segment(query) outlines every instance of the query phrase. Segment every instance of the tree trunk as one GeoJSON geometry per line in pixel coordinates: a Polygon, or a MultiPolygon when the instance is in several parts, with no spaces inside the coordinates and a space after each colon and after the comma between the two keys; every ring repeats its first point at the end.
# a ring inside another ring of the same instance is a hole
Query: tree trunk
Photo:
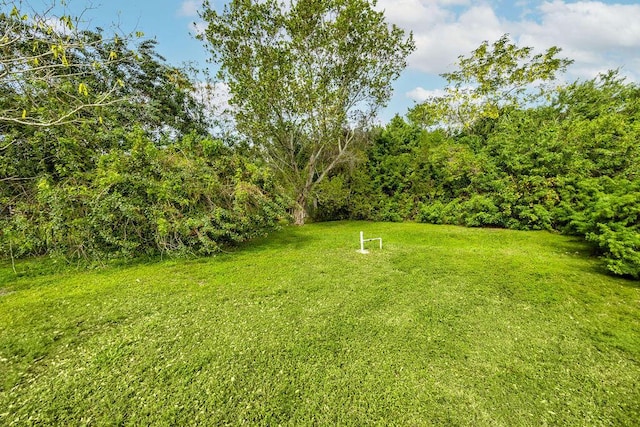
{"type": "Polygon", "coordinates": [[[294,225],[300,226],[304,225],[305,219],[307,215],[306,208],[306,197],[303,193],[297,196],[295,205],[293,209],[293,213],[294,225]]]}

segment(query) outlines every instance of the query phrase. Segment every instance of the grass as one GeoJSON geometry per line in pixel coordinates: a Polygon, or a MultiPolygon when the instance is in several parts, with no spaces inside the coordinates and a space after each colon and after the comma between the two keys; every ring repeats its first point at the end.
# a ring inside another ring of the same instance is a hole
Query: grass
{"type": "Polygon", "coordinates": [[[6,262],[0,270],[0,425],[56,424],[61,425],[471,425],[475,426],[562,425],[637,425],[640,415],[640,288],[637,283],[607,276],[579,241],[545,232],[523,232],[424,225],[341,222],[287,228],[230,254],[205,259],[165,261],[98,270],[49,272],[32,261],[17,264],[18,276],[6,262]],[[357,254],[359,230],[371,237],[384,237],[383,251],[370,242],[370,255],[357,254]]]}

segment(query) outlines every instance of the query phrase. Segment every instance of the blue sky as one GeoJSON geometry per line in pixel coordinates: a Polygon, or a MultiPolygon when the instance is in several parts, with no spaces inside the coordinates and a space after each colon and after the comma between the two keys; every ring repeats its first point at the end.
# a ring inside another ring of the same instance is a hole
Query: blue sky
{"type": "MultiPolygon", "coordinates": [[[[388,20],[409,31],[413,31],[417,46],[416,52],[409,58],[409,66],[395,84],[394,95],[388,107],[382,111],[380,118],[385,122],[396,113],[404,115],[409,107],[442,89],[445,84],[439,74],[453,69],[457,56],[468,54],[484,40],[494,41],[506,32],[521,46],[532,46],[541,51],[555,44],[563,49],[562,55],[576,60],[563,79],[570,81],[595,77],[599,72],[618,67],[631,81],[640,81],[640,0],[575,1],[567,0],[490,0],[482,1],[460,0],[378,0],[378,9],[384,10],[388,20]]],[[[170,63],[177,65],[190,60],[215,72],[215,66],[206,63],[208,55],[201,42],[194,39],[192,35],[202,25],[197,15],[201,0],[67,0],[69,7],[75,13],[87,9],[83,15],[91,28],[100,25],[108,28],[111,23],[117,23],[125,31],[143,31],[146,37],[155,38],[159,41],[157,49],[170,63]]],[[[50,4],[52,0],[29,0],[36,10],[43,4],[50,4]]],[[[224,0],[211,0],[211,4],[220,9],[224,4],[224,0]]]]}

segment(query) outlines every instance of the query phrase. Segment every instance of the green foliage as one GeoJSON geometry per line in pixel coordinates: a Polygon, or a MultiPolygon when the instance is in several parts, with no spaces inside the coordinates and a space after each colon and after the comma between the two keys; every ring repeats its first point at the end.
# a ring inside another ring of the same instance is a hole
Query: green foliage
{"type": "Polygon", "coordinates": [[[625,82],[614,70],[593,80],[542,91],[551,101],[530,105],[528,82],[549,80],[568,65],[568,61],[555,59],[556,48],[523,63],[532,50],[515,48],[503,38],[490,51],[486,43],[469,58],[461,60],[462,70],[448,76],[458,89],[474,80],[478,85],[474,94],[499,106],[496,115],[478,114],[466,126],[457,127],[455,121],[449,121],[445,129],[425,126],[420,105],[409,114],[409,124],[397,116],[375,135],[366,162],[359,165],[356,171],[344,172],[344,179],[351,191],[351,218],[394,221],[411,220],[441,224],[456,224],[477,227],[494,226],[525,230],[557,230],[584,236],[597,250],[612,273],[639,278],[638,225],[640,166],[640,86],[625,82]]]}
{"type": "Polygon", "coordinates": [[[445,223],[450,224],[460,224],[460,221],[458,213],[459,207],[457,201],[445,203],[439,200],[434,200],[433,202],[422,204],[419,214],[417,218],[420,221],[435,224],[441,224],[445,223]]]}
{"type": "Polygon", "coordinates": [[[568,231],[585,235],[588,241],[593,242],[602,254],[609,270],[615,274],[626,275],[637,279],[640,278],[640,202],[640,180],[613,179],[605,177],[583,180],[577,184],[578,196],[560,212],[569,219],[568,231]]]}
{"type": "Polygon", "coordinates": [[[328,220],[344,219],[349,216],[350,208],[350,201],[351,189],[345,184],[345,179],[343,175],[337,175],[324,180],[316,186],[314,194],[314,208],[311,214],[314,219],[319,221],[328,220]]]}
{"type": "Polygon", "coordinates": [[[510,41],[509,35],[505,34],[490,46],[488,41],[484,41],[469,57],[460,56],[458,63],[459,70],[443,74],[444,78],[458,90],[466,86],[476,84],[473,90],[477,95],[488,97],[495,107],[506,104],[513,106],[520,105],[524,102],[535,100],[540,93],[531,93],[529,86],[536,83],[541,84],[554,80],[558,72],[563,72],[573,61],[556,57],[562,50],[556,46],[549,48],[546,52],[533,55],[533,47],[519,47],[510,41]]]}
{"type": "Polygon", "coordinates": [[[143,40],[134,48],[131,41],[134,37],[107,36],[102,29],[93,30],[77,28],[80,21],[66,15],[54,16],[51,9],[43,14],[23,15],[13,1],[0,1],[0,26],[2,33],[0,68],[0,212],[0,255],[12,258],[40,254],[89,259],[162,253],[210,253],[219,251],[225,245],[236,243],[263,233],[274,226],[282,215],[282,201],[276,194],[271,175],[228,146],[205,136],[214,124],[206,122],[206,106],[199,102],[188,71],[169,66],[157,52],[155,41],[143,40]],[[50,25],[57,19],[66,25],[64,29],[50,25]]]}
{"type": "Polygon", "coordinates": [[[555,46],[542,53],[533,55],[533,47],[519,47],[510,41],[507,33],[490,46],[488,41],[484,42],[467,57],[460,56],[458,62],[459,70],[441,75],[448,81],[444,96],[432,98],[413,108],[409,114],[412,120],[422,124],[426,127],[436,125],[453,130],[468,129],[484,119],[497,119],[504,108],[521,108],[541,99],[548,98],[554,92],[547,86],[556,78],[556,74],[563,72],[573,61],[557,57],[561,49],[555,46]]]}
{"type": "Polygon", "coordinates": [[[629,276],[639,280],[640,276],[640,234],[637,227],[632,228],[616,223],[611,224],[599,223],[596,231],[587,233],[586,237],[588,241],[595,242],[603,252],[607,267],[610,271],[616,274],[629,276]]]}
{"type": "Polygon", "coordinates": [[[114,150],[99,157],[96,168],[81,181],[75,178],[69,178],[56,183],[44,176],[35,183],[35,200],[9,206],[10,215],[3,217],[3,252],[15,256],[43,253],[58,254],[68,257],[93,258],[191,252],[201,254],[217,253],[224,245],[234,244],[259,235],[276,226],[284,214],[276,196],[272,179],[265,169],[258,168],[219,142],[190,135],[166,148],[158,148],[141,130],[127,135],[129,150],[114,150]]]}
{"type": "Polygon", "coordinates": [[[219,77],[229,85],[236,123],[239,131],[259,147],[258,153],[274,171],[287,195],[293,202],[294,221],[303,224],[308,201],[315,189],[335,167],[352,162],[362,142],[362,135],[377,110],[388,101],[391,95],[391,83],[405,67],[407,55],[415,48],[411,37],[405,38],[401,28],[385,22],[383,13],[375,10],[371,2],[364,0],[270,0],[259,2],[234,0],[226,4],[221,14],[205,2],[202,16],[208,24],[204,37],[215,61],[220,64],[219,77]]]}
{"type": "Polygon", "coordinates": [[[134,59],[135,53],[125,47],[137,35],[106,35],[101,29],[91,30],[79,27],[80,19],[67,14],[63,4],[61,13],[55,15],[53,5],[41,13],[34,11],[27,1],[0,0],[0,90],[2,94],[0,101],[0,126],[17,127],[23,126],[46,127],[82,122],[91,111],[123,100],[123,81],[118,79],[105,79],[105,72],[110,69],[117,68],[134,59]]]}

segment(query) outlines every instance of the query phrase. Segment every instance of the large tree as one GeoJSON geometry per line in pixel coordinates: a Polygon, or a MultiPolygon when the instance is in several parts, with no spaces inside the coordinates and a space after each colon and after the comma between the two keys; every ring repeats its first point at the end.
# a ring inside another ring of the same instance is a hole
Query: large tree
{"type": "Polygon", "coordinates": [[[507,33],[491,44],[486,40],[468,56],[461,55],[458,59],[458,70],[440,75],[448,81],[443,95],[432,97],[413,108],[409,115],[411,119],[428,127],[434,125],[455,131],[468,130],[484,119],[497,119],[501,111],[521,108],[538,103],[541,99],[548,98],[554,94],[552,83],[558,74],[564,72],[573,61],[565,58],[559,58],[560,48],[554,46],[541,53],[534,54],[533,47],[519,47],[512,41],[507,33]]]}
{"type": "Polygon", "coordinates": [[[219,77],[228,85],[232,95],[231,102],[238,130],[247,137],[276,172],[292,200],[294,223],[303,225],[310,194],[332,169],[350,158],[362,132],[370,123],[379,108],[387,103],[392,92],[391,83],[406,66],[406,58],[414,47],[411,34],[407,38],[401,29],[386,22],[383,13],[375,10],[375,2],[363,0],[231,0],[220,14],[206,1],[201,15],[208,23],[204,38],[220,70],[219,77]]]}

